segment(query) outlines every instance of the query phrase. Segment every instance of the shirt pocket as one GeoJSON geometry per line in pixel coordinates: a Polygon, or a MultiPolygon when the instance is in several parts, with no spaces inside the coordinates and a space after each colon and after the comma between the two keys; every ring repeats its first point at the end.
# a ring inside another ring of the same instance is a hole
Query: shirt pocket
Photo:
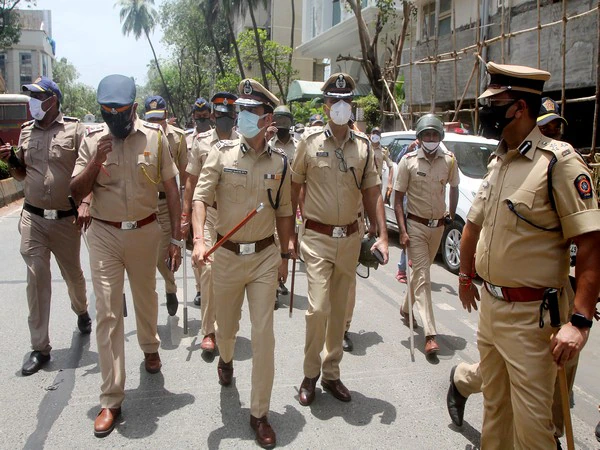
{"type": "Polygon", "coordinates": [[[229,201],[236,204],[241,204],[246,200],[247,194],[247,174],[224,173],[221,180],[225,198],[229,201]]]}
{"type": "Polygon", "coordinates": [[[45,160],[43,152],[43,148],[40,141],[34,140],[29,140],[22,148],[24,152],[24,158],[26,165],[31,166],[35,166],[45,160]]]}
{"type": "Polygon", "coordinates": [[[344,175],[344,180],[346,185],[351,188],[353,187],[359,189],[362,187],[362,179],[364,168],[364,160],[362,163],[359,158],[353,157],[346,157],[346,163],[348,170],[344,175]]]}
{"type": "Polygon", "coordinates": [[[137,169],[138,181],[142,184],[150,183],[152,184],[156,184],[160,183],[161,179],[159,170],[158,165],[158,158],[156,154],[152,153],[139,154],[137,160],[137,169]]]}
{"type": "MultiPolygon", "coordinates": [[[[519,215],[536,224],[536,218],[534,215],[533,206],[535,199],[536,191],[520,188],[515,188],[510,193],[504,196],[505,198],[501,207],[505,209],[508,216],[507,224],[507,228],[513,231],[522,230],[530,230],[534,228],[518,216],[519,215]]],[[[508,189],[511,189],[509,185],[508,189]]]]}
{"type": "Polygon", "coordinates": [[[321,183],[325,183],[331,180],[332,166],[330,161],[328,158],[320,157],[310,157],[308,166],[309,172],[309,177],[314,178],[317,182],[321,183]]]}
{"type": "Polygon", "coordinates": [[[102,163],[102,167],[100,170],[96,179],[99,184],[102,185],[118,184],[121,177],[119,175],[119,162],[118,155],[114,151],[107,154],[107,159],[102,163]]]}

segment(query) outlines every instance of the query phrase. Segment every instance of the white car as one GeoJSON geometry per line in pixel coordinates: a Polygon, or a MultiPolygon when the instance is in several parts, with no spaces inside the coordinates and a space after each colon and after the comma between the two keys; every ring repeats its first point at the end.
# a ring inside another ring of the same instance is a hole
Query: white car
{"type": "MultiPolygon", "coordinates": [[[[454,273],[458,273],[460,262],[460,241],[467,214],[481,182],[487,171],[487,163],[491,153],[495,150],[498,141],[480,137],[446,132],[441,146],[455,154],[460,175],[459,198],[455,217],[453,223],[445,227],[440,249],[444,263],[449,270],[454,273]]],[[[381,144],[389,149],[390,157],[394,163],[393,172],[393,182],[395,182],[398,170],[397,163],[406,151],[407,147],[416,139],[415,131],[399,131],[382,133],[381,144]]],[[[399,231],[393,207],[395,196],[395,190],[391,194],[390,204],[385,204],[386,219],[389,228],[399,231]]],[[[388,169],[385,164],[382,179],[382,191],[384,198],[387,189],[388,169]]],[[[446,204],[449,205],[449,189],[446,189],[446,204]]]]}

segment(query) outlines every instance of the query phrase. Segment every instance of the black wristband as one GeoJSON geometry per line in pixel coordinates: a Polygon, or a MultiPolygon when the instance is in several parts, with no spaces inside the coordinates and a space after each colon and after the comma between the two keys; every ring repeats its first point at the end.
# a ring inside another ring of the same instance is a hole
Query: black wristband
{"type": "Polygon", "coordinates": [[[593,324],[593,321],[586,318],[583,314],[579,313],[574,313],[571,317],[570,321],[573,326],[581,329],[582,328],[591,328],[593,324]]]}
{"type": "Polygon", "coordinates": [[[290,259],[291,257],[291,252],[286,252],[288,253],[280,253],[281,258],[284,259],[290,259]]]}

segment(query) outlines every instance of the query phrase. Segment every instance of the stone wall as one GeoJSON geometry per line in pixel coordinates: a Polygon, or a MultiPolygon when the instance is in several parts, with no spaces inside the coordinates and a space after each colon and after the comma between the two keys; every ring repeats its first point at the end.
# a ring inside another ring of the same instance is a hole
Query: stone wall
{"type": "Polygon", "coordinates": [[[7,178],[9,179],[0,180],[0,207],[3,207],[20,198],[24,196],[22,183],[17,181],[13,178],[7,178]]]}

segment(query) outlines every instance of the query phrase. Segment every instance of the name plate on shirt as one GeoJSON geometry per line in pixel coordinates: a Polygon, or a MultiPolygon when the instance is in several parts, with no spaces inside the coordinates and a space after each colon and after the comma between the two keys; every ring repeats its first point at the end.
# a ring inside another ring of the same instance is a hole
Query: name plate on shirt
{"type": "Polygon", "coordinates": [[[420,176],[426,176],[426,173],[422,172],[417,172],[417,175],[420,176]]]}
{"type": "Polygon", "coordinates": [[[245,175],[249,172],[246,170],[239,169],[233,168],[225,168],[222,170],[226,173],[232,173],[245,175]]]}
{"type": "Polygon", "coordinates": [[[329,153],[330,152],[324,151],[322,152],[317,152],[316,155],[318,157],[328,157],[329,153]]]}

